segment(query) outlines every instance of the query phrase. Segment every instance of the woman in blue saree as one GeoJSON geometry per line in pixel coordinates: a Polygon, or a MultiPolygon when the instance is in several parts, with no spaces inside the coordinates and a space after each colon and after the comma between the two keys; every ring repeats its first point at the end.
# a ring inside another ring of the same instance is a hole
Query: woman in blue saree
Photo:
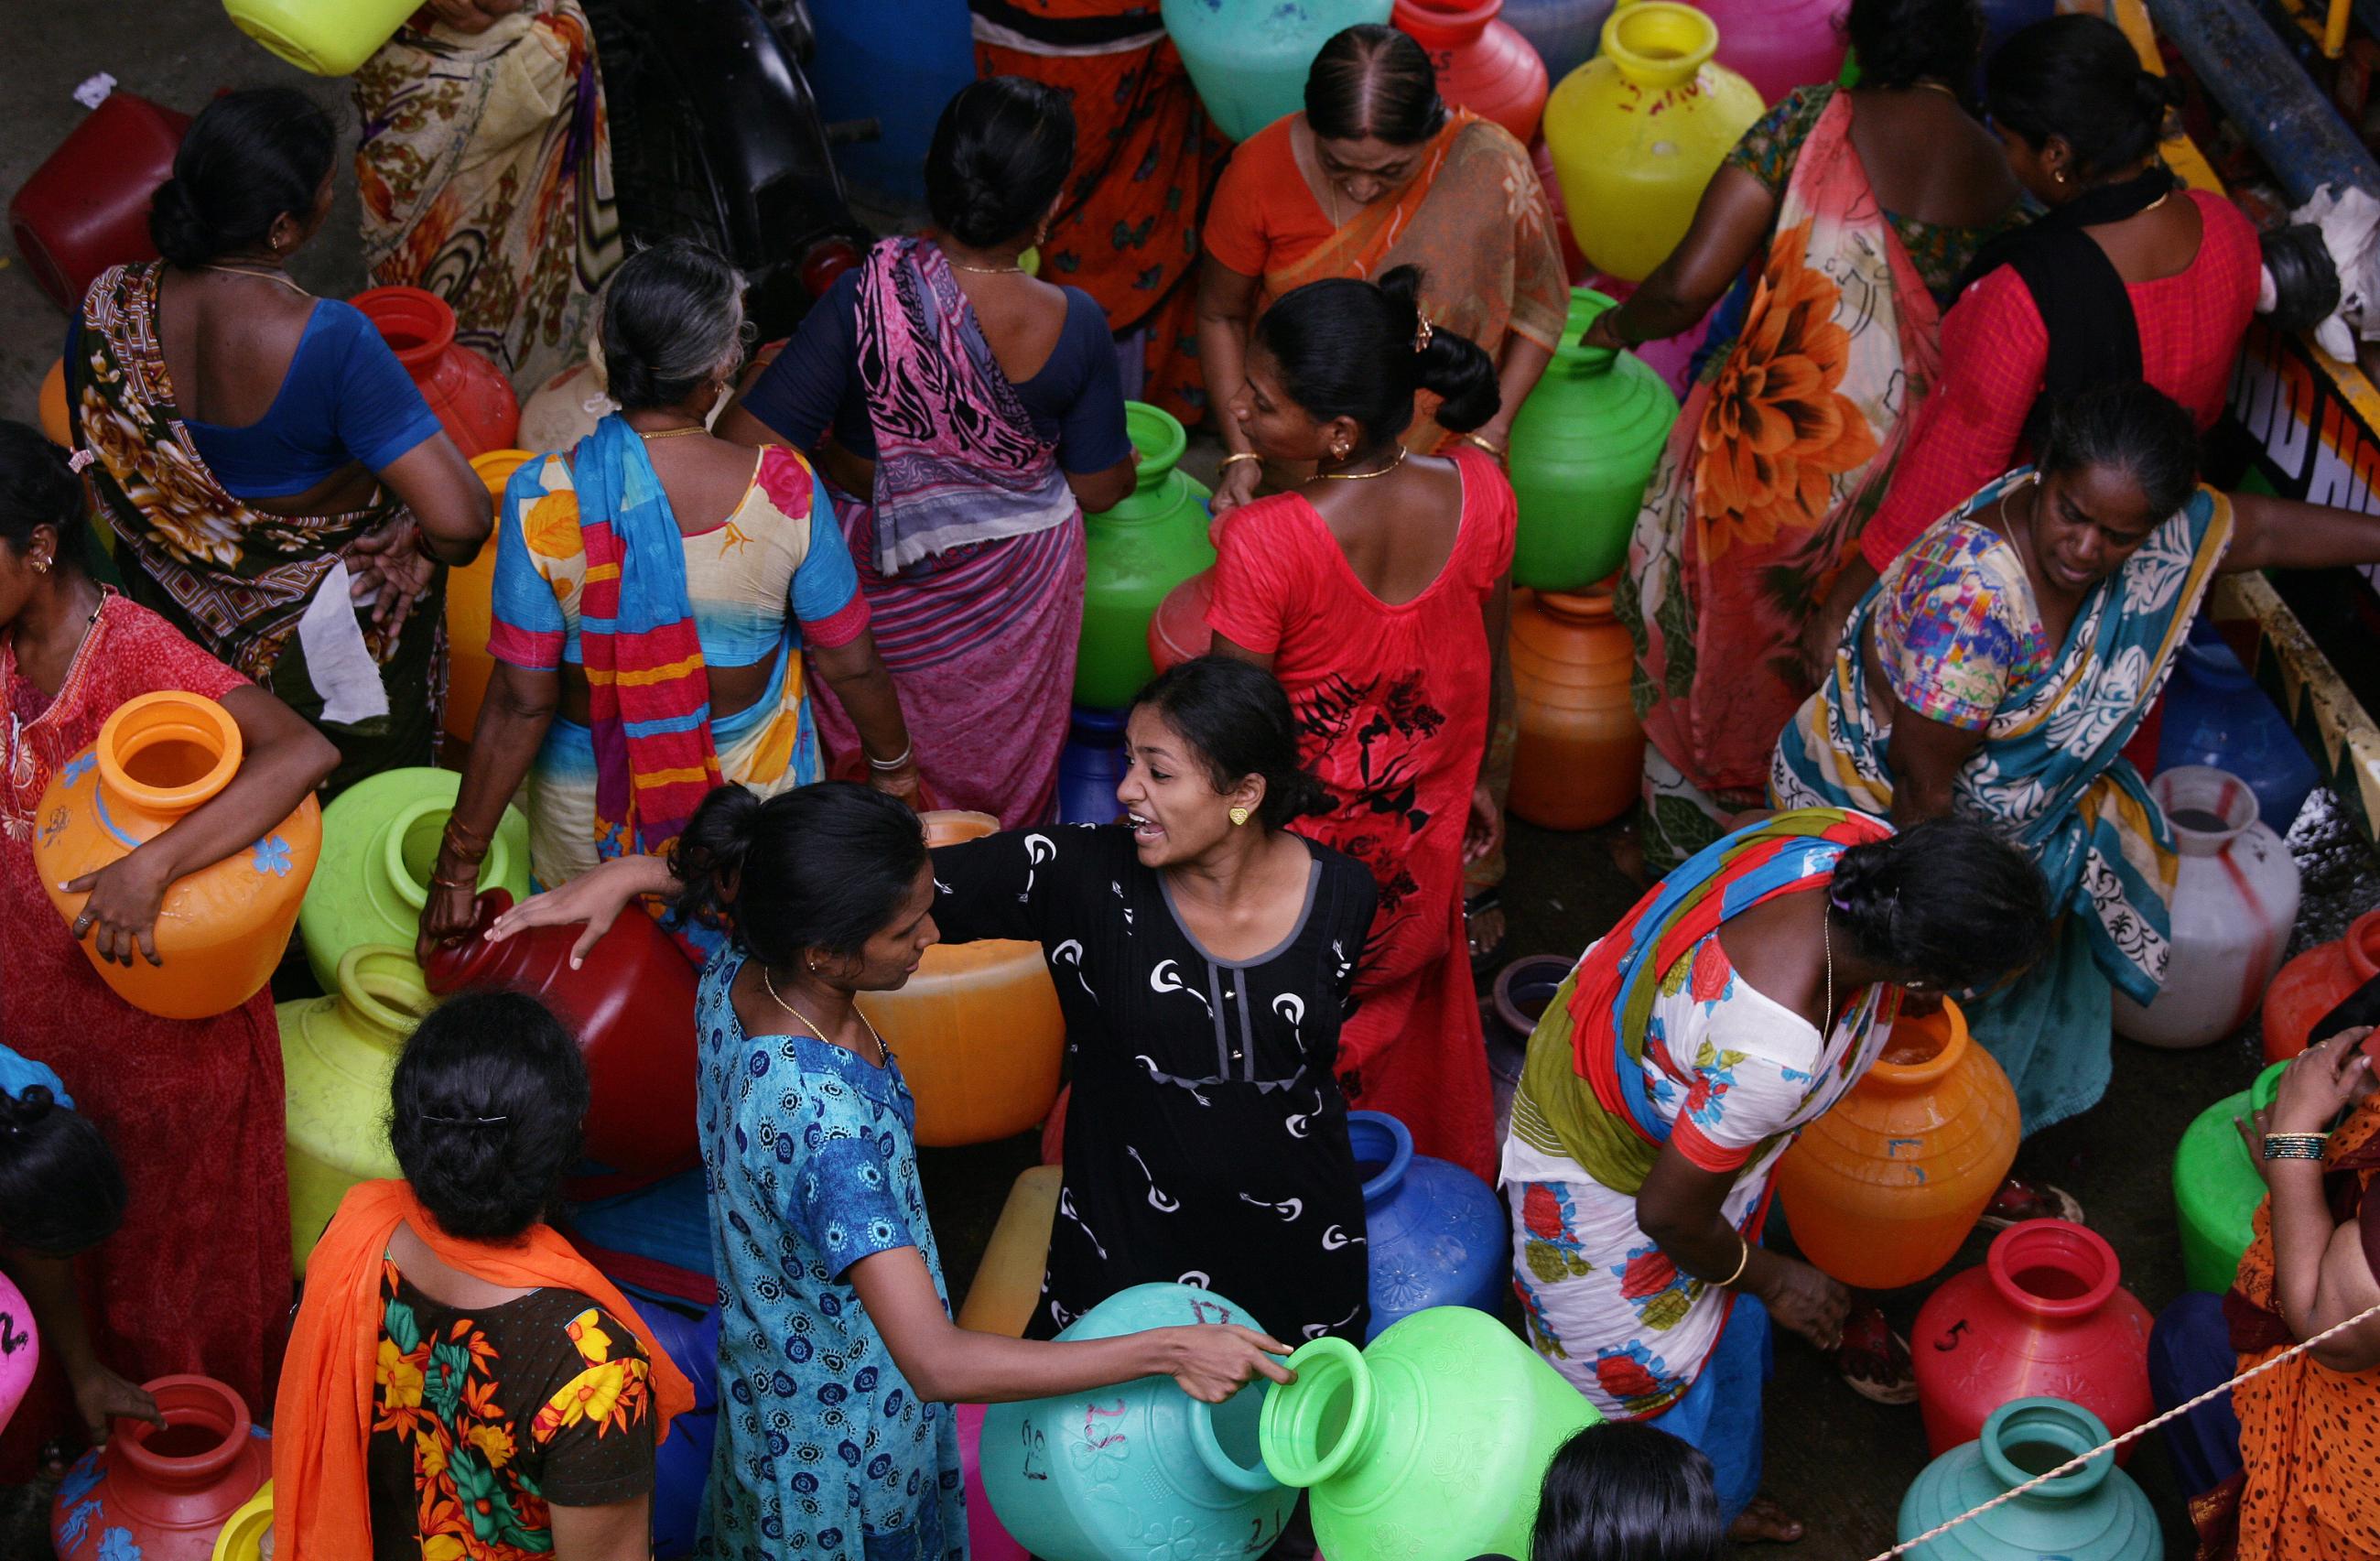
{"type": "MultiPolygon", "coordinates": [[[[1888,816],[1900,825],[1956,811],[1990,823],[2032,855],[2049,884],[2057,936],[2046,958],[1964,1006],[1971,1029],[2010,1076],[2030,1133],[2096,1104],[2110,1075],[2111,991],[2147,1004],[2162,985],[2170,951],[2168,903],[2177,867],[2169,824],[2121,750],[2156,699],[2191,622],[2217,572],[2380,561],[2380,518],[2261,495],[2221,494],[2196,483],[2197,445],[2188,413],[2146,384],[2087,391],[2057,409],[2035,466],[2010,473],[1934,524],[1862,599],[1838,644],[1831,673],[1782,735],[1771,768],[1770,802],[1782,809],[1833,805],[1888,816]]],[[[2061,1193],[2010,1185],[1986,1217],[2079,1213],[2061,1193]]]]}

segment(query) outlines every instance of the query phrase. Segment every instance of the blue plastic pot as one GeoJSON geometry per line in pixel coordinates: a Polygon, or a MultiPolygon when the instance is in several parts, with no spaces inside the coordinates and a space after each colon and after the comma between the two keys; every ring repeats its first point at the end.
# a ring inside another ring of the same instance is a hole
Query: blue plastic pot
{"type": "Polygon", "coordinates": [[[1402,1122],[1384,1113],[1358,1111],[1349,1113],[1349,1140],[1364,1184],[1371,1313],[1366,1341],[1407,1315],[1436,1306],[1464,1306],[1500,1317],[1510,1283],[1509,1228],[1503,1204],[1487,1184],[1459,1165],[1415,1152],[1410,1133],[1402,1122]]]}

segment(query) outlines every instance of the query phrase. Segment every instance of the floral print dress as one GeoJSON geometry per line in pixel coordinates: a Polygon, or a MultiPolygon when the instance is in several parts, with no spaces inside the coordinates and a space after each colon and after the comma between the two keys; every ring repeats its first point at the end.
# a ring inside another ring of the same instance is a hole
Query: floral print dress
{"type": "MultiPolygon", "coordinates": [[[[1503,1150],[1502,1175],[1512,1213],[1515,1281],[1534,1346],[1609,1419],[1643,1419],[1669,1409],[1690,1391],[1727,1322],[1732,1292],[1682,1274],[1637,1223],[1635,1197],[1605,1187],[1561,1150],[1524,1093],[1503,1150]]],[[[1670,1127],[1669,1141],[1700,1169],[1735,1176],[1721,1213],[1750,1240],[1758,1241],[1774,1166],[1798,1129],[1828,1110],[1872,1065],[1888,1039],[1891,1025],[1876,1022],[1879,989],[1856,998],[1828,1037],[1737,974],[1715,930],[1668,968],[1655,999],[1640,1066],[1655,1113],[1670,1127]]],[[[1583,968],[1597,958],[1600,942],[1580,961],[1583,968]]]]}
{"type": "Polygon", "coordinates": [[[895,1059],[881,1067],[810,1035],[747,1035],[730,996],[744,957],[728,951],[713,957],[702,978],[696,1018],[699,1051],[698,1118],[721,1303],[720,1415],[698,1554],[741,1561],[864,1556],[869,1561],[965,1561],[967,1541],[955,1421],[948,1406],[922,1399],[905,1380],[847,1277],[853,1263],[878,1253],[916,1246],[947,1309],[948,1297],[917,1169],[914,1102],[895,1059]]]}
{"type": "Polygon", "coordinates": [[[540,1289],[495,1307],[466,1311],[436,1302],[406,1281],[394,1262],[383,1262],[382,1323],[373,1383],[374,1409],[367,1457],[374,1561],[513,1561],[552,1552],[550,1506],[597,1506],[628,1501],[653,1489],[655,1465],[654,1421],[647,1360],[633,1333],[585,1296],[561,1288],[540,1289]]]}

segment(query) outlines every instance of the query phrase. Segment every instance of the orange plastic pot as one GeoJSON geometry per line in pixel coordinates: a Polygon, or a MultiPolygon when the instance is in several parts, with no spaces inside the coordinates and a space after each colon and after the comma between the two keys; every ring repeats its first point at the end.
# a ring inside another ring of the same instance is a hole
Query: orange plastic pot
{"type": "Polygon", "coordinates": [[[38,419],[41,431],[52,443],[70,449],[75,442],[66,397],[63,358],[54,361],[44,376],[38,394],[38,419]]]}
{"type": "MultiPolygon", "coordinates": [[[[1034,1129],[1048,1115],[1057,1095],[1065,1033],[1063,1018],[1038,942],[990,940],[929,947],[909,982],[896,991],[863,994],[858,1006],[896,1055],[917,1104],[917,1140],[927,1147],[943,1147],[990,1141],[1034,1129]]],[[[929,846],[950,845],[994,833],[999,822],[988,813],[952,811],[923,814],[929,846]]]]}
{"type": "MultiPolygon", "coordinates": [[[[169,691],[142,695],[121,705],[104,723],[95,743],[65,764],[39,802],[33,856],[46,892],[69,928],[90,896],[57,887],[119,860],[225,789],[240,768],[244,749],[237,726],[219,703],[192,693],[169,691]]],[[[129,967],[99,959],[91,935],[82,940],[83,950],[116,994],[138,1008],[170,1019],[200,1019],[238,1007],[265,985],[282,957],[321,851],[321,810],[311,795],[262,838],[168,885],[155,926],[154,940],[161,965],[137,957],[129,967]]]]}
{"type": "Polygon", "coordinates": [[[2262,1018],[2263,1050],[2266,1063],[2283,1061],[2303,1051],[2312,1029],[2338,1005],[2380,973],[2380,910],[2374,910],[2352,921],[2345,936],[2301,953],[2279,970],[2265,993],[2262,1018]]]}
{"type": "Polygon", "coordinates": [[[1610,590],[1599,586],[1579,593],[1514,592],[1510,643],[1518,729],[1509,804],[1512,813],[1540,827],[1563,830],[1589,829],[1618,817],[1633,806],[1640,791],[1645,738],[1629,697],[1633,655],[1628,632],[1615,621],[1610,590]]]}
{"type": "Polygon", "coordinates": [[[1780,1159],[1776,1180],[1795,1241],[1810,1262],[1856,1289],[1891,1289],[1926,1279],[1952,1259],[2012,1165],[2021,1135],[2020,1112],[2012,1087],[1998,1063],[1972,1039],[1957,1004],[1946,1001],[1937,1014],[1898,1019],[1882,1059],[1829,1111],[1809,1125],[1780,1159]]]}
{"type": "Polygon", "coordinates": [[[513,446],[520,418],[517,397],[503,371],[483,355],[456,342],[456,319],[451,307],[441,297],[418,287],[388,286],[360,291],[349,300],[379,331],[453,441],[467,457],[513,446]]]}
{"type": "MultiPolygon", "coordinates": [[[[451,658],[443,727],[449,736],[467,743],[471,739],[493,665],[487,649],[492,628],[492,590],[497,547],[496,536],[492,534],[471,564],[448,569],[444,612],[451,658]]],[[[503,494],[515,470],[536,457],[532,452],[511,447],[488,451],[471,458],[471,466],[490,493],[501,528],[503,494]]]]}

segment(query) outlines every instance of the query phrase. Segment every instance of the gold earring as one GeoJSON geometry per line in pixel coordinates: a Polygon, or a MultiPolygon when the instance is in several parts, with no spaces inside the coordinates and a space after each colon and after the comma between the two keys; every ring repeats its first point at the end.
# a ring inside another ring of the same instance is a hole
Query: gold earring
{"type": "Polygon", "coordinates": [[[1228,815],[1233,826],[1241,826],[1245,824],[1251,815],[1247,807],[1234,806],[1228,811],[1228,815]]]}
{"type": "Polygon", "coordinates": [[[51,560],[44,558],[39,558],[34,561],[34,569],[39,573],[46,574],[51,568],[51,560]]]}

